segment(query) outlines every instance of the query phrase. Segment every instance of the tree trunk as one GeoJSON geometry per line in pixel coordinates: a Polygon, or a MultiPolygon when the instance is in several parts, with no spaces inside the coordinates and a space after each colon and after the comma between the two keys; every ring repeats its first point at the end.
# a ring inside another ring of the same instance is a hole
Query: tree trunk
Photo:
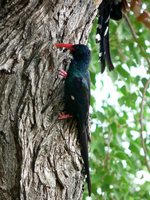
{"type": "Polygon", "coordinates": [[[97,7],[100,2],[92,0],[84,0],[80,1],[76,0],[47,0],[43,1],[39,0],[16,0],[12,1],[1,0],[0,3],[0,200],[41,200],[66,199],[75,200],[82,199],[84,181],[84,177],[82,173],[82,160],[80,154],[80,148],[77,139],[77,132],[74,120],[58,121],[58,113],[63,110],[63,93],[64,81],[58,75],[58,69],[64,68],[68,62],[68,53],[53,47],[54,43],[64,42],[71,43],[86,43],[88,34],[95,16],[97,7]]]}

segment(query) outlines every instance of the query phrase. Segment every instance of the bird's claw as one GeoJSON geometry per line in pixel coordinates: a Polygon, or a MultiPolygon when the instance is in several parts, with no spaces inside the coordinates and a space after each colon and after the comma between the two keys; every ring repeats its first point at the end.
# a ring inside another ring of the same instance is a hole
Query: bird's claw
{"type": "Polygon", "coordinates": [[[74,117],[73,116],[69,114],[66,114],[62,112],[63,113],[59,113],[58,119],[61,120],[66,119],[74,117]]]}
{"type": "Polygon", "coordinates": [[[65,78],[66,78],[68,74],[67,73],[65,70],[61,69],[60,71],[59,69],[59,75],[65,78]]]}

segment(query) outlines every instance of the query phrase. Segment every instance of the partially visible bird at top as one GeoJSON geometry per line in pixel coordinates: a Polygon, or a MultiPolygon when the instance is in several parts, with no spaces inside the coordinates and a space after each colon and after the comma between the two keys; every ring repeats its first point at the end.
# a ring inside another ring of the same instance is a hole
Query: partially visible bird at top
{"type": "Polygon", "coordinates": [[[105,66],[107,65],[110,72],[111,71],[114,69],[114,65],[113,65],[110,53],[109,34],[109,23],[110,19],[116,20],[120,20],[122,17],[122,12],[125,11],[128,6],[127,1],[125,0],[103,0],[98,9],[98,24],[96,36],[96,42],[100,44],[100,48],[99,55],[101,66],[101,72],[102,74],[105,70],[105,66]]]}

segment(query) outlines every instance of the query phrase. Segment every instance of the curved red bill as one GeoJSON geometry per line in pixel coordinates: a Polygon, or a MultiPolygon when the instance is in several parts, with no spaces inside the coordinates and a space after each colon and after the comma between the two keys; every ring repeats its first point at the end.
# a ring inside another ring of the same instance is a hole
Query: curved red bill
{"type": "Polygon", "coordinates": [[[73,45],[74,44],[68,44],[60,43],[56,43],[55,46],[59,48],[64,48],[68,49],[72,51],[74,50],[73,45]]]}

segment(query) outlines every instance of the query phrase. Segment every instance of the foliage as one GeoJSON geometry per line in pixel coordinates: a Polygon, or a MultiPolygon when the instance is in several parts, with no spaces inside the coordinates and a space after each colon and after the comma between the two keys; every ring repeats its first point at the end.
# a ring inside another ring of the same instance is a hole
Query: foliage
{"type": "MultiPolygon", "coordinates": [[[[108,71],[101,75],[100,73],[100,63],[98,63],[98,47],[95,42],[96,24],[96,18],[89,39],[89,45],[92,51],[92,59],[90,68],[91,76],[91,85],[92,91],[91,102],[92,110],[91,114],[92,118],[92,141],[90,147],[90,160],[92,184],[92,200],[104,199],[109,200],[146,200],[150,199],[150,120],[150,63],[148,54],[150,53],[150,37],[149,30],[142,23],[138,22],[133,12],[129,12],[128,16],[136,38],[133,38],[133,34],[125,19],[118,22],[111,20],[110,29],[110,42],[111,54],[113,62],[116,67],[113,72],[108,72],[108,71]]],[[[148,0],[144,0],[143,7],[149,6],[148,0]]],[[[85,191],[84,198],[85,200],[87,197],[87,191],[85,191]]]]}

